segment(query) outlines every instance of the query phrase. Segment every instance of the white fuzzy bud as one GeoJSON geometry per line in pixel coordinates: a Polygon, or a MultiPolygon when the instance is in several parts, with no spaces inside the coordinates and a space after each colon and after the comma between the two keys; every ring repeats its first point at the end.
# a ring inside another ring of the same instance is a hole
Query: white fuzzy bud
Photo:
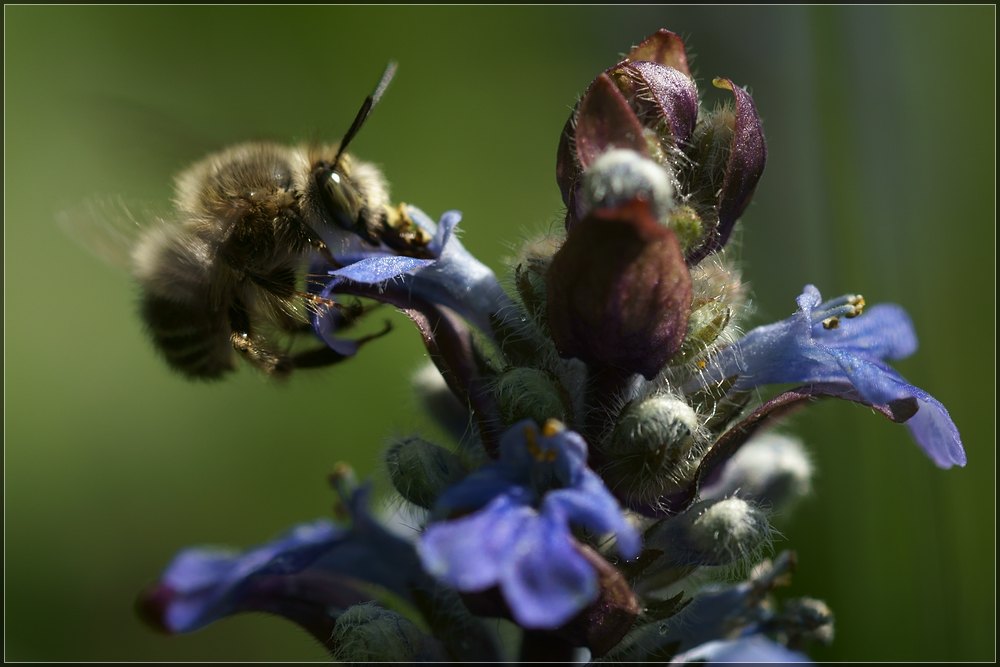
{"type": "Polygon", "coordinates": [[[801,441],[778,433],[769,432],[755,437],[741,447],[725,465],[718,480],[701,490],[701,498],[716,499],[734,495],[774,510],[786,509],[810,492],[813,467],[801,441]]]}
{"type": "Polygon", "coordinates": [[[699,415],[684,401],[674,396],[655,396],[630,402],[620,411],[613,431],[605,447],[608,464],[604,472],[607,481],[614,486],[624,486],[630,495],[649,501],[676,490],[691,480],[697,468],[700,452],[698,446],[699,415]]]}
{"type": "Polygon", "coordinates": [[[658,524],[646,536],[646,547],[664,551],[664,565],[673,567],[696,566],[724,566],[759,553],[770,539],[771,531],[767,518],[761,510],[742,499],[733,497],[720,500],[704,500],[695,504],[683,514],[658,524]]]}
{"type": "Polygon", "coordinates": [[[638,197],[650,203],[652,212],[657,219],[664,220],[673,206],[673,188],[666,168],[628,149],[613,149],[602,154],[587,170],[584,175],[582,193],[585,210],[589,212],[597,208],[612,208],[624,205],[638,197]]]}

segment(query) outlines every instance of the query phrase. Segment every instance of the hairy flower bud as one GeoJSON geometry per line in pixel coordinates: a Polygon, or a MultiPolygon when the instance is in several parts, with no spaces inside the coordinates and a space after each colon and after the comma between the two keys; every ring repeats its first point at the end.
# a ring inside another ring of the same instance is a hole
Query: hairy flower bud
{"type": "Polygon", "coordinates": [[[554,257],[547,276],[547,310],[552,337],[560,354],[565,357],[577,357],[594,366],[612,366],[653,379],[680,347],[687,332],[692,290],[691,280],[674,232],[658,224],[651,213],[648,202],[638,199],[618,208],[596,210],[570,232],[563,246],[554,257]]]}
{"type": "Polygon", "coordinates": [[[334,658],[344,663],[365,662],[406,662],[431,659],[442,659],[446,657],[437,642],[424,634],[407,618],[396,612],[383,608],[372,602],[351,606],[337,620],[330,643],[336,647],[333,651],[334,658]]]}
{"type": "Polygon", "coordinates": [[[391,482],[403,498],[421,507],[429,509],[444,489],[465,476],[466,470],[459,459],[454,453],[417,437],[410,437],[394,444],[386,451],[385,460],[391,482]]]}
{"type": "Polygon", "coordinates": [[[769,540],[771,532],[767,518],[762,511],[744,500],[735,497],[718,500],[707,500],[696,503],[682,515],[663,521],[647,533],[646,546],[650,548],[663,551],[665,564],[671,567],[700,566],[723,566],[733,563],[759,551],[769,540]]]}
{"type": "Polygon", "coordinates": [[[515,269],[515,287],[529,317],[539,327],[547,330],[547,316],[545,276],[547,272],[550,257],[529,256],[526,261],[515,269]]]}
{"type": "Polygon", "coordinates": [[[699,417],[687,402],[674,396],[654,396],[645,399],[629,401],[620,412],[611,435],[604,447],[604,458],[608,461],[602,471],[610,486],[615,489],[620,499],[630,504],[637,500],[646,503],[654,503],[663,496],[677,491],[691,483],[697,470],[701,453],[698,435],[699,417]]]}
{"type": "Polygon", "coordinates": [[[642,467],[653,469],[668,468],[675,469],[684,468],[694,440],[693,435],[698,425],[697,415],[686,402],[672,397],[652,397],[644,400],[629,403],[620,413],[610,440],[608,453],[613,456],[637,456],[642,467]]]}
{"type": "Polygon", "coordinates": [[[730,80],[718,78],[712,82],[716,87],[729,90],[734,94],[735,109],[724,108],[719,111],[706,114],[701,118],[687,152],[690,169],[685,178],[685,191],[693,195],[692,203],[704,218],[710,217],[715,224],[700,249],[688,255],[688,261],[693,264],[708,255],[722,249],[728,240],[736,221],[750,203],[766,162],[767,150],[759,116],[749,94],[730,80]]]}
{"type": "Polygon", "coordinates": [[[731,317],[731,310],[722,303],[713,300],[703,304],[692,310],[689,320],[688,333],[680,350],[670,361],[672,366],[677,366],[691,360],[703,352],[715,342],[728,324],[731,317]]]}
{"type": "Polygon", "coordinates": [[[512,424],[528,417],[541,424],[552,418],[568,423],[572,410],[570,396],[550,372],[532,368],[514,367],[506,370],[498,378],[495,390],[496,398],[503,418],[506,424],[512,424]]]}
{"type": "Polygon", "coordinates": [[[683,247],[686,260],[692,265],[726,245],[735,223],[749,203],[766,163],[766,148],[760,120],[750,95],[727,79],[714,79],[714,86],[732,91],[736,104],[711,113],[700,108],[697,89],[690,74],[682,41],[674,34],[662,29],[631,51],[625,59],[595,79],[565,125],[557,153],[557,180],[567,207],[566,226],[569,231],[589,214],[591,204],[582,175],[606,152],[626,148],[652,160],[667,170],[674,191],[675,205],[690,205],[683,221],[696,222],[697,240],[691,243],[684,234],[683,247]]]}
{"type": "Polygon", "coordinates": [[[701,497],[711,499],[735,495],[776,511],[790,507],[793,503],[809,493],[813,469],[805,449],[799,440],[783,435],[769,432],[755,437],[744,445],[726,462],[718,479],[702,488],[701,497]]]}

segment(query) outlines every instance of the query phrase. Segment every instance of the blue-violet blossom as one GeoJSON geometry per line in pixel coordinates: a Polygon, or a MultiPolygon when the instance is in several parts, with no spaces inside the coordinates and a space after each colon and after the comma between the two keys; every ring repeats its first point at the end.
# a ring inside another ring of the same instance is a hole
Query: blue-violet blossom
{"type": "MultiPolygon", "coordinates": [[[[325,298],[341,293],[368,297],[399,306],[423,310],[428,307],[443,306],[454,311],[484,331],[490,331],[489,316],[508,304],[509,300],[492,271],[468,252],[457,238],[456,227],[462,218],[459,211],[446,211],[436,225],[424,212],[409,205],[405,210],[415,224],[432,238],[425,248],[434,257],[420,258],[396,254],[387,248],[351,252],[334,256],[341,267],[327,272],[330,278],[318,296],[325,298]]],[[[338,310],[321,309],[314,316],[313,325],[318,335],[334,349],[343,354],[354,354],[357,349],[356,342],[334,336],[341,322],[338,310]]]]}
{"type": "Polygon", "coordinates": [[[579,434],[564,429],[560,423],[550,419],[540,430],[531,419],[514,424],[500,440],[500,460],[479,469],[441,495],[434,512],[441,519],[455,512],[478,510],[471,514],[430,524],[422,536],[417,549],[427,570],[460,591],[476,592],[498,585],[516,622],[527,628],[557,628],[598,597],[597,574],[579,552],[569,527],[572,523],[600,534],[616,533],[618,551],[628,559],[638,554],[640,543],[638,532],[624,520],[617,502],[594,472],[586,467],[587,444],[579,434]]]}
{"type": "Polygon", "coordinates": [[[267,543],[241,552],[208,547],[195,547],[180,552],[165,569],[159,582],[145,591],[138,601],[142,615],[153,625],[171,634],[195,631],[223,617],[242,612],[260,611],[283,616],[307,629],[320,641],[326,643],[339,615],[349,607],[372,599],[380,589],[412,602],[414,590],[433,588],[434,584],[423,571],[411,544],[387,532],[368,514],[368,486],[343,493],[351,519],[350,525],[339,525],[325,519],[297,525],[267,543]]]}
{"type": "Polygon", "coordinates": [[[732,390],[741,391],[768,384],[791,383],[826,383],[850,385],[872,406],[900,414],[913,438],[933,461],[942,468],[966,464],[966,458],[957,429],[943,405],[926,392],[910,384],[883,361],[905,359],[917,350],[917,341],[911,320],[902,308],[894,304],[878,304],[860,316],[859,297],[847,296],[824,302],[815,286],[807,285],[797,300],[799,310],[792,317],[777,323],[756,328],[714,357],[694,384],[708,384],[738,375],[732,390]],[[841,320],[841,315],[858,316],[841,320]]]}

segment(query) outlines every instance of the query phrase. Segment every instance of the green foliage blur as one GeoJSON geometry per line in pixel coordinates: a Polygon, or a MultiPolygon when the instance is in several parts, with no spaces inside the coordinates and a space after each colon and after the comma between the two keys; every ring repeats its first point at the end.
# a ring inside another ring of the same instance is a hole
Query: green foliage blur
{"type": "Polygon", "coordinates": [[[826,297],[860,291],[870,303],[895,300],[912,314],[923,347],[900,371],[946,404],[963,435],[968,468],[938,471],[899,427],[852,404],[822,403],[794,418],[790,428],[807,440],[819,471],[812,499],[776,523],[784,535],[775,547],[797,549],[801,564],[788,594],[825,598],[838,617],[835,643],[812,654],[822,660],[989,660],[995,657],[995,407],[995,186],[995,7],[636,8],[590,7],[5,7],[5,659],[21,660],[314,660],[326,655],[305,633],[280,619],[255,615],[228,619],[188,637],[164,637],[139,624],[132,602],[179,548],[195,543],[257,544],[296,522],[328,514],[333,498],[324,478],[338,460],[352,461],[361,476],[378,475],[377,459],[387,436],[435,430],[418,412],[407,383],[426,356],[415,331],[393,314],[396,330],[341,367],[299,374],[286,383],[269,382],[246,368],[222,384],[191,384],[170,373],[151,350],[135,314],[136,291],[126,275],[97,261],[56,226],[57,215],[94,196],[118,195],[168,208],[173,174],[208,151],[245,139],[338,140],[390,58],[400,61],[396,78],[351,149],[385,168],[396,200],[416,204],[434,217],[451,208],[463,210],[464,244],[499,272],[514,243],[558,225],[562,218],[554,173],[557,138],[574,102],[596,75],[654,30],[665,27],[684,36],[705,99],[726,99],[709,81],[722,75],[750,88],[764,121],[769,149],[768,167],[742,224],[741,259],[756,295],[757,324],[789,316],[803,284],[815,283],[826,297]]]}

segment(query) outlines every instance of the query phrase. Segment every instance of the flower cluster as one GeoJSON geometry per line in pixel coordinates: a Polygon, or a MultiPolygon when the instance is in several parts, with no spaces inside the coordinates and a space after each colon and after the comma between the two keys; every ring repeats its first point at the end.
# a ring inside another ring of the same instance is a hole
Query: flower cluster
{"type": "MultiPolygon", "coordinates": [[[[462,246],[454,231],[461,215],[448,211],[436,224],[415,207],[399,210],[412,242],[368,240],[313,268],[329,277],[314,289],[324,301],[361,297],[395,305],[416,324],[436,368],[421,374],[418,387],[433,414],[455,433],[457,446],[449,449],[415,436],[391,444],[383,462],[400,501],[424,519],[414,542],[391,535],[369,514],[367,486],[357,486],[346,467],[332,477],[347,519],[303,524],[265,545],[240,553],[195,548],[180,553],[139,602],[144,618],[165,632],[189,632],[234,612],[263,611],[284,616],[304,627],[342,661],[508,660],[497,628],[519,632],[522,660],[568,660],[580,647],[605,660],[804,661],[807,643],[832,641],[834,616],[822,602],[804,597],[775,603],[770,593],[787,582],[796,558],[790,551],[762,561],[772,536],[768,515],[808,493],[812,468],[800,442],[766,430],[784,415],[822,396],[852,400],[906,425],[916,442],[940,468],[966,464],[959,434],[943,405],[886,365],[916,352],[914,327],[901,307],[889,304],[870,307],[856,294],[824,301],[815,287],[806,285],[790,318],[740,334],[747,314],[745,286],[724,248],[752,197],[767,158],[761,123],[750,95],[727,78],[713,82],[732,93],[733,103],[710,112],[702,107],[680,38],[660,30],[594,81],[571,114],[558,145],[557,180],[567,208],[565,234],[527,244],[512,264],[508,289],[462,246]],[[792,385],[763,403],[753,403],[769,385],[792,385]]],[[[334,308],[316,313],[315,334],[344,357],[358,352],[358,341],[343,338],[344,318],[334,308]]]]}

